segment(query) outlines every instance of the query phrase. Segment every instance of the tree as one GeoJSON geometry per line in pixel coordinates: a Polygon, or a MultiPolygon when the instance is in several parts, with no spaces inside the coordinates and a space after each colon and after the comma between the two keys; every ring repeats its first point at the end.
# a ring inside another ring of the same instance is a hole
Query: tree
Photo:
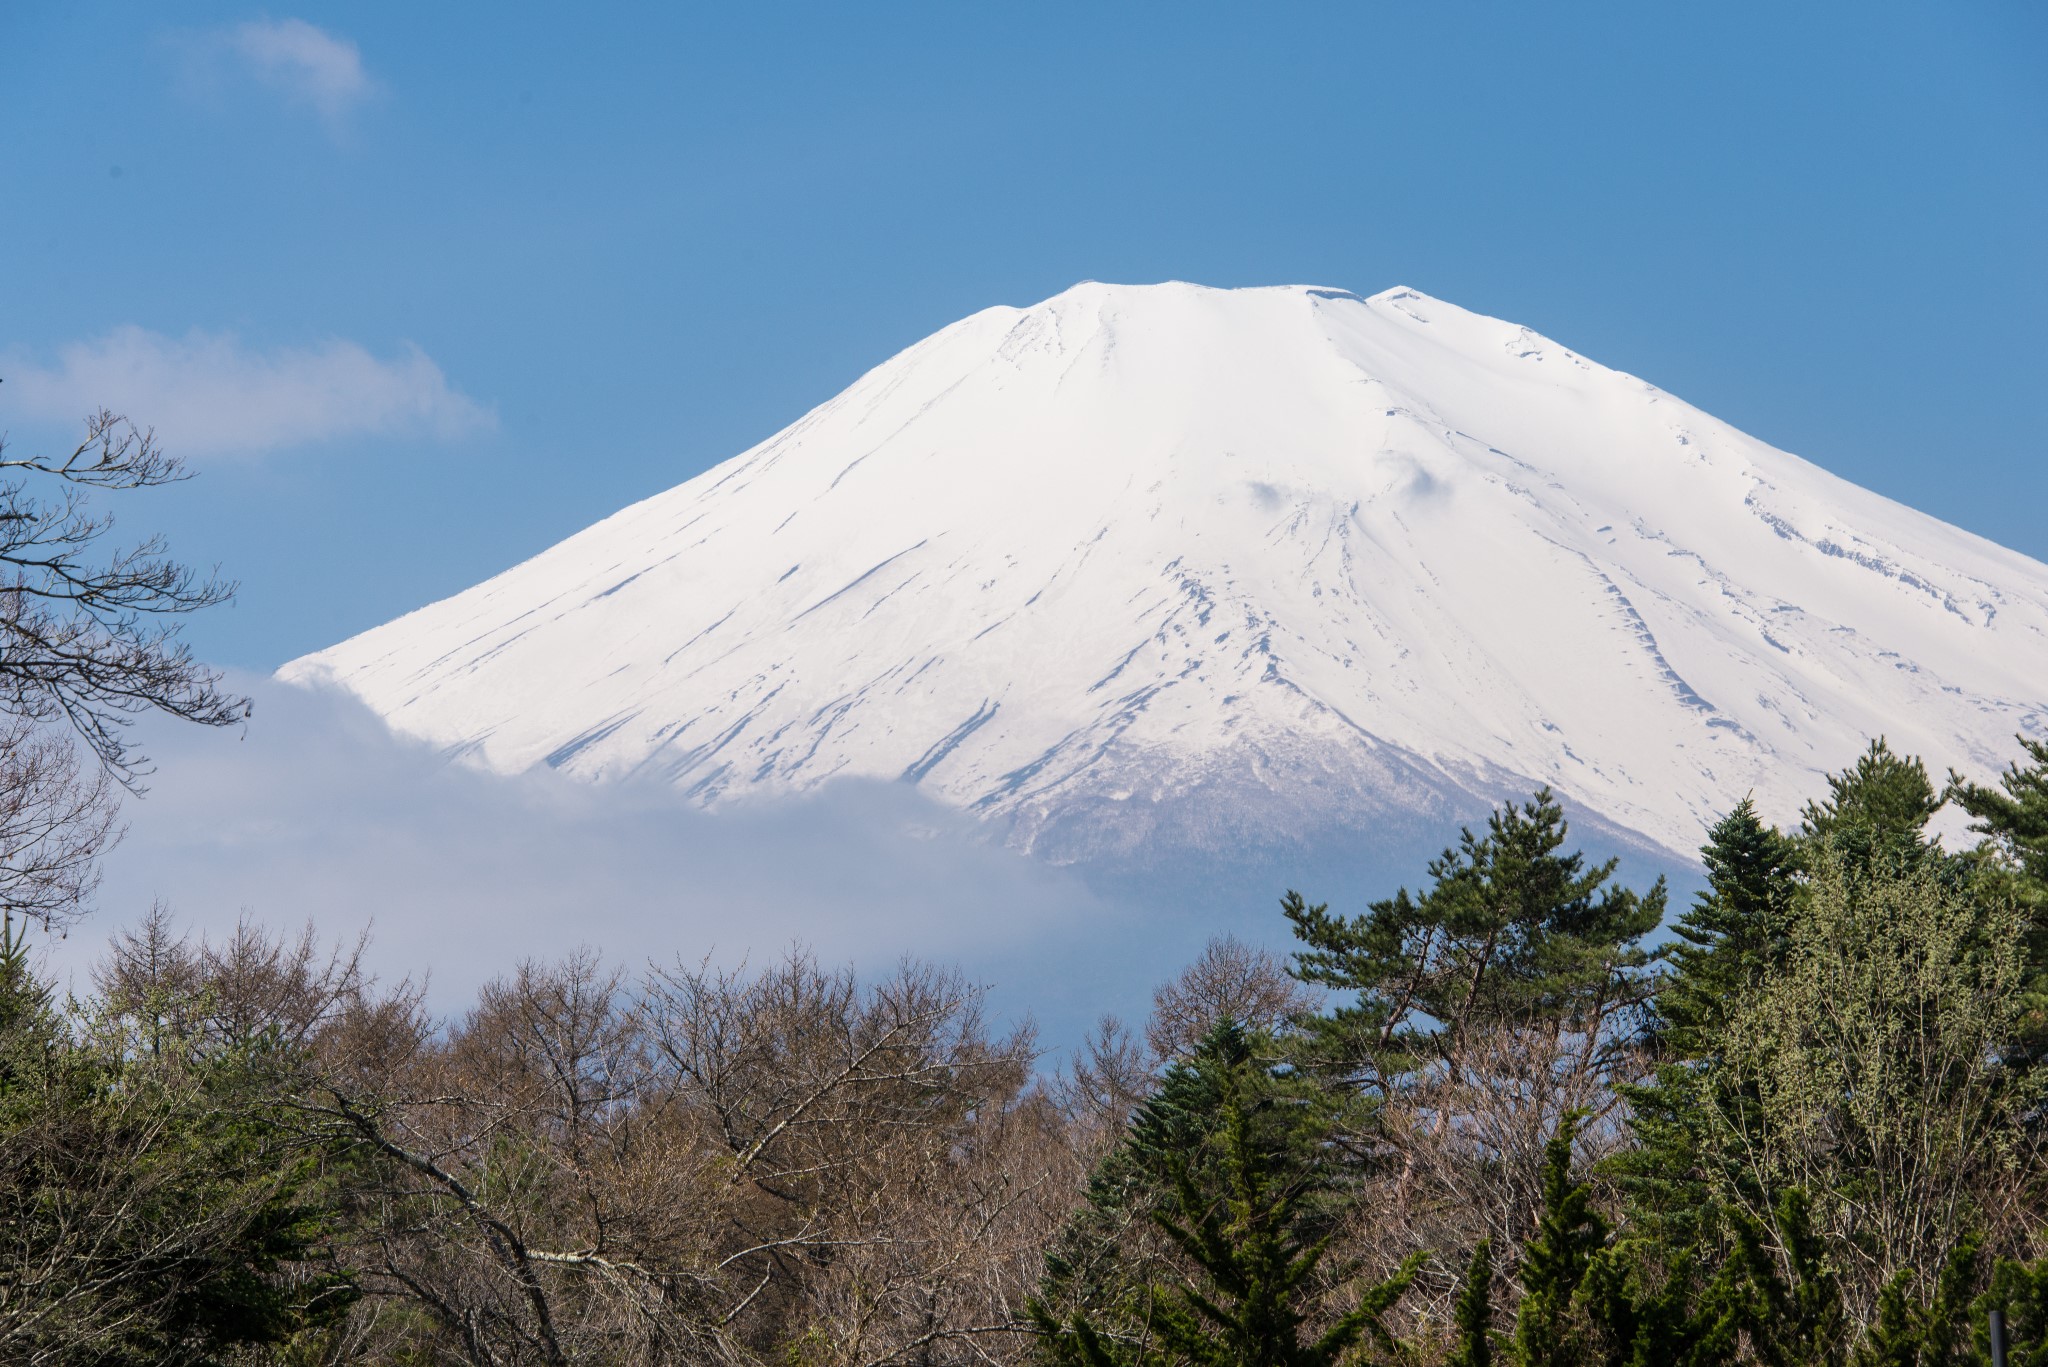
{"type": "Polygon", "coordinates": [[[26,963],[17,930],[0,931],[0,1230],[0,1359],[53,1364],[203,1364],[244,1347],[280,1347],[335,1323],[356,1298],[352,1281],[323,1257],[338,1218],[332,1151],[306,1144],[291,1121],[280,1077],[294,1070],[293,1051],[269,1031],[232,1037],[197,1029],[198,1003],[158,999],[146,1009],[152,1020],[181,1022],[170,1030],[145,1028],[142,1012],[111,1002],[59,1010],[26,963]]]}
{"type": "Polygon", "coordinates": [[[2030,763],[2024,767],[2017,761],[2009,765],[1995,789],[1976,784],[1951,771],[1947,796],[1975,819],[1972,829],[1985,836],[2027,882],[2029,899],[2048,900],[2048,741],[2019,738],[2019,742],[2030,763]]]}
{"type": "Polygon", "coordinates": [[[1801,839],[1806,848],[1831,847],[1848,868],[1859,868],[1878,862],[1917,862],[1938,856],[1938,848],[1926,838],[1926,825],[1944,801],[1928,778],[1924,764],[1916,757],[1896,755],[1883,737],[1874,740],[1853,766],[1828,779],[1829,798],[1808,803],[1802,813],[1801,839]]]}
{"type": "Polygon", "coordinates": [[[1656,996],[1653,1026],[1664,1058],[1694,1059],[1710,1050],[1731,1008],[1783,960],[1789,942],[1798,868],[1797,845],[1758,818],[1751,799],[1745,798],[1711,830],[1701,853],[1710,883],[1674,929],[1678,943],[1668,953],[1672,974],[1656,996]]]}
{"type": "Polygon", "coordinates": [[[1277,955],[1228,935],[1212,938],[1192,965],[1153,993],[1153,1010],[1144,1034],[1156,1060],[1163,1064],[1192,1051],[1220,1019],[1230,1019],[1256,1030],[1278,1030],[1315,1004],[1315,995],[1288,974],[1286,962],[1277,955]]]}
{"type": "Polygon", "coordinates": [[[388,1022],[387,1040],[338,1041],[303,1107],[320,1131],[352,1145],[373,1168],[353,1249],[366,1290],[404,1308],[406,1350],[471,1363],[794,1363],[804,1367],[866,1367],[932,1360],[966,1343],[1022,1337],[1009,1294],[1027,1287],[1046,1234],[1036,1206],[1065,1185],[1047,1178],[1035,1127],[1052,1108],[1020,1101],[1031,1057],[1027,1035],[990,1036],[979,1012],[980,990],[957,975],[910,963],[867,985],[798,951],[762,972],[725,972],[684,964],[652,971],[640,990],[587,951],[554,963],[530,963],[482,989],[476,1007],[444,1034],[413,1009],[388,1022]]]}
{"type": "Polygon", "coordinates": [[[1337,1290],[1355,1279],[1356,1268],[1326,1266],[1346,1172],[1331,1152],[1331,1138],[1352,1102],[1323,1083],[1259,1057],[1260,1037],[1228,1019],[1214,1027],[1188,1059],[1171,1067],[1160,1091],[1134,1118],[1125,1148],[1104,1165],[1090,1191],[1091,1214],[1108,1217],[1111,1228],[1137,1204],[1168,1245],[1123,1286],[1083,1285],[1071,1260],[1048,1259],[1048,1285],[1029,1307],[1049,1360],[1078,1367],[1118,1367],[1185,1362],[1222,1367],[1330,1367],[1366,1343],[1394,1347],[1385,1317],[1405,1292],[1422,1262],[1419,1254],[1336,1309],[1337,1290]],[[1083,1302],[1063,1319],[1055,1306],[1078,1293],[1083,1302]]]}
{"type": "Polygon", "coordinates": [[[1623,1085],[1636,1144],[1609,1165],[1631,1196],[1637,1218],[1678,1249],[1698,1250],[1716,1234],[1717,1209],[1708,1197],[1699,1139],[1707,1124],[1697,1110],[1702,1104],[1753,1105],[1753,1097],[1726,1089],[1702,1091],[1694,1075],[1717,1060],[1731,1015],[1752,1000],[1789,954],[1799,888],[1799,845],[1760,820],[1747,797],[1712,828],[1702,852],[1710,883],[1674,929],[1676,942],[1666,953],[1673,970],[1656,996],[1651,1024],[1656,1070],[1649,1082],[1623,1085]]]}
{"type": "Polygon", "coordinates": [[[2023,738],[2019,740],[2029,764],[2011,763],[1995,789],[1973,783],[1952,771],[1946,795],[1973,818],[1972,830],[1986,837],[1978,856],[2004,891],[2024,909],[2028,917],[2027,948],[2026,1021],[2019,1053],[2036,1064],[2048,1051],[2048,741],[2023,738]]]}
{"type": "Polygon", "coordinates": [[[1712,1200],[1769,1228],[1775,1193],[1797,1187],[1811,1199],[1813,1220],[1839,1273],[1852,1321],[1869,1324],[1881,1291],[1903,1272],[1911,1286],[1933,1276],[1964,1239],[1975,1234],[2016,1242],[2038,1188],[2039,1158],[2028,1122],[2043,1097],[2039,1080],[2003,1063],[2020,1016],[2021,918],[2008,901],[1987,900],[1925,858],[1862,868],[1869,846],[1854,840],[1846,856],[1828,838],[1809,852],[1810,879],[1783,964],[1733,1009],[1710,1065],[1692,1072],[1702,1175],[1712,1200]]]}
{"type": "MultiPolygon", "coordinates": [[[[1657,981],[1653,956],[1641,942],[1662,920],[1667,893],[1661,879],[1645,894],[1611,884],[1615,860],[1591,865],[1580,852],[1564,852],[1569,832],[1560,807],[1545,789],[1525,804],[1508,803],[1493,813],[1483,834],[1462,830],[1459,843],[1429,865],[1430,887],[1418,897],[1405,888],[1347,919],[1290,891],[1282,906],[1300,942],[1293,972],[1306,982],[1357,994],[1352,1001],[1304,1023],[1312,1040],[1311,1065],[1344,1077],[1379,1101],[1379,1140],[1397,1173],[1386,1198],[1400,1214],[1408,1247],[1459,1246],[1488,1235],[1506,1245],[1521,1241],[1539,1205],[1544,1146],[1562,1114],[1584,1109],[1597,1123],[1614,1112],[1614,1084],[1640,1068],[1641,1025],[1657,981]]],[[[1612,1137],[1609,1125],[1590,1136],[1596,1144],[1612,1137]]]]}
{"type": "Polygon", "coordinates": [[[181,616],[231,599],[236,586],[171,560],[160,536],[130,547],[103,551],[114,520],[91,505],[91,494],[161,487],[188,477],[182,464],[126,419],[103,409],[86,420],[86,439],[62,459],[8,458],[0,442],[0,712],[33,722],[63,722],[84,742],[107,771],[132,787],[147,773],[146,759],[133,749],[125,729],[136,715],[154,710],[212,727],[245,720],[249,701],[224,689],[220,673],[197,662],[179,639],[181,616]]]}
{"type": "Polygon", "coordinates": [[[1492,1265],[1490,1240],[1482,1239],[1476,1246],[1467,1267],[1463,1285],[1454,1306],[1452,1326],[1455,1338],[1446,1367],[1492,1367],[1494,1356],[1491,1298],[1492,1265]]]}
{"type": "Polygon", "coordinates": [[[168,558],[161,537],[107,551],[113,520],[92,506],[91,495],[157,487],[183,479],[187,472],[146,433],[104,409],[86,420],[86,440],[60,460],[8,458],[0,438],[0,925],[22,919],[48,926],[63,924],[86,903],[97,881],[97,859],[117,836],[111,781],[139,791],[148,762],[131,744],[126,728],[138,713],[158,711],[206,725],[229,725],[248,716],[249,703],[221,687],[221,674],[196,662],[178,638],[182,615],[229,600],[235,587],[168,558]],[[98,773],[83,776],[64,736],[81,741],[97,761],[98,773]]]}
{"type": "Polygon", "coordinates": [[[1519,1367],[1561,1367],[1572,1360],[1567,1341],[1569,1310],[1591,1265],[1607,1244],[1608,1224],[1592,1206],[1590,1186],[1571,1177],[1572,1149],[1577,1117],[1567,1115],[1546,1147],[1543,1181],[1543,1203],[1535,1231],[1526,1244],[1519,1269],[1523,1292],[1514,1330],[1514,1346],[1519,1367]]]}
{"type": "Polygon", "coordinates": [[[75,749],[66,737],[47,733],[24,717],[0,718],[0,927],[12,928],[16,921],[62,927],[88,902],[98,882],[98,857],[117,838],[115,793],[104,771],[82,774],[75,749]]]}

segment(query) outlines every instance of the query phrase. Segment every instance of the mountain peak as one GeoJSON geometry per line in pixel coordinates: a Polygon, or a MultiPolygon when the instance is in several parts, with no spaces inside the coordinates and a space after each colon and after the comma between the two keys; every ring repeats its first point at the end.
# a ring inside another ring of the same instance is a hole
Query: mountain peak
{"type": "Polygon", "coordinates": [[[1681,852],[1748,790],[1779,820],[1876,733],[1937,763],[1995,771],[2014,731],[2048,735],[2048,568],[1842,482],[1647,385],[1520,328],[1398,286],[1366,298],[1320,285],[1241,289],[1084,283],[1029,308],[978,312],[908,349],[755,449],[621,512],[480,586],[284,668],[285,678],[340,683],[402,728],[506,771],[548,764],[595,780],[651,776],[711,804],[811,790],[846,776],[898,779],[987,818],[1014,843],[1065,858],[1363,832],[1404,814],[1443,817],[1546,783],[1642,838],[1681,852]]]}

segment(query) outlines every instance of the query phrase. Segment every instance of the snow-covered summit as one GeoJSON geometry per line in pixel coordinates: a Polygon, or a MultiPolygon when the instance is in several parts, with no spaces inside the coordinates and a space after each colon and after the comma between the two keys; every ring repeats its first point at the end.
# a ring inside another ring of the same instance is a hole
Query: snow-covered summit
{"type": "Polygon", "coordinates": [[[1167,840],[1213,847],[1463,808],[1543,781],[1667,849],[1692,850],[1708,820],[1749,791],[1779,820],[1877,733],[1931,761],[1989,773],[2010,757],[2013,733],[2048,734],[2048,567],[1851,485],[1537,334],[1401,287],[1363,299],[1340,289],[1082,284],[1033,307],[985,309],[910,347],[761,445],[609,518],[475,588],[284,667],[285,679],[338,682],[403,729],[507,772],[548,764],[594,779],[652,774],[710,803],[811,789],[841,776],[899,779],[1002,824],[1011,841],[1066,858],[1167,840]]]}

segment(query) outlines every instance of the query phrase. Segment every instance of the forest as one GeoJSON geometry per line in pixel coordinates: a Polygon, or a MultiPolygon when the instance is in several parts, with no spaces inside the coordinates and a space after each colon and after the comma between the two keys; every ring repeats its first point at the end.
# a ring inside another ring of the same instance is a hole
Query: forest
{"type": "Polygon", "coordinates": [[[1715,824],[1701,853],[1708,887],[1683,907],[1577,852],[1552,793],[1502,805],[1384,901],[1335,909],[1290,890],[1157,989],[1146,1021],[1104,1020],[1071,1058],[988,1022],[980,983],[918,959],[868,979],[799,951],[737,970],[676,951],[631,964],[589,953],[517,966],[452,1018],[431,1013],[416,982],[372,979],[361,943],[247,925],[220,944],[186,936],[162,908],[113,938],[82,993],[61,995],[37,970],[37,942],[84,915],[124,788],[147,775],[122,723],[147,710],[227,726],[247,711],[177,640],[175,620],[233,592],[170,561],[156,543],[95,560],[107,524],[89,498],[181,477],[146,435],[103,413],[69,459],[0,462],[0,567],[0,1361],[31,1363],[1043,1364],[1047,1367],[1666,1364],[1991,1364],[1995,1312],[2015,1367],[2048,1367],[2048,744],[2025,737],[2002,775],[1937,778],[1879,738],[1783,831],[1742,802],[1715,824]],[[1949,850],[1929,823],[1952,805],[1981,842],[1949,850]]]}

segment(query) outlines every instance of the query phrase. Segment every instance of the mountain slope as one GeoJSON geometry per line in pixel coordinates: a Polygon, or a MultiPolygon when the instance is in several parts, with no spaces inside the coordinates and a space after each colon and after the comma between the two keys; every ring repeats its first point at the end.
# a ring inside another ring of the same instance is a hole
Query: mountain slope
{"type": "Polygon", "coordinates": [[[749,452],[623,511],[484,584],[285,667],[283,678],[348,687],[396,726],[507,772],[549,764],[598,780],[651,775],[710,803],[812,789],[841,776],[900,779],[997,822],[1008,840],[1062,859],[1184,845],[1212,850],[1458,811],[1541,780],[1659,846],[1689,852],[1707,821],[1748,791],[1781,820],[1875,733],[1940,764],[1990,771],[2005,761],[2015,732],[2048,733],[2048,567],[1864,491],[1532,332],[1399,288],[1365,300],[1335,289],[1081,285],[1030,309],[991,308],[933,334],[749,452]]]}

